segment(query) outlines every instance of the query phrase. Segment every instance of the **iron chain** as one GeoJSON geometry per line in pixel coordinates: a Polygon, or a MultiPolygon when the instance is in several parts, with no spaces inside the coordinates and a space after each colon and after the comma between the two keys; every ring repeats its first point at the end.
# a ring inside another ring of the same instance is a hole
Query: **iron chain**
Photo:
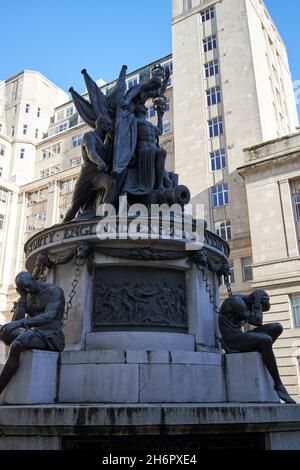
{"type": "Polygon", "coordinates": [[[224,278],[225,285],[228,293],[228,295],[230,298],[233,294],[230,281],[228,275],[225,275],[224,278]]]}
{"type": "Polygon", "coordinates": [[[71,290],[69,294],[68,295],[68,301],[67,301],[63,319],[63,323],[65,323],[68,319],[69,312],[73,305],[72,302],[77,292],[76,289],[79,282],[80,276],[80,266],[74,260],[75,268],[75,277],[72,282],[71,285],[71,290]]]}

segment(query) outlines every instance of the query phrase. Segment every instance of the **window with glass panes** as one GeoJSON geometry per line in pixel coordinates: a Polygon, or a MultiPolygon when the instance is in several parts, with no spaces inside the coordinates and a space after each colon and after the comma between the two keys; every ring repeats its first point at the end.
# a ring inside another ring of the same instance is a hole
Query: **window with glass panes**
{"type": "Polygon", "coordinates": [[[45,159],[53,157],[59,154],[61,149],[61,143],[56,143],[49,147],[42,149],[42,159],[45,159]]]}
{"type": "Polygon", "coordinates": [[[295,211],[296,222],[299,223],[300,223],[300,194],[295,194],[293,197],[293,199],[295,211]]]}
{"type": "Polygon", "coordinates": [[[83,134],[79,134],[72,137],[72,147],[76,147],[81,145],[83,136],[83,134]]]}
{"type": "Polygon", "coordinates": [[[213,206],[214,208],[218,207],[223,206],[229,203],[229,194],[228,185],[229,184],[226,183],[212,187],[212,200],[213,206]]]}
{"type": "Polygon", "coordinates": [[[0,214],[0,231],[3,231],[4,225],[4,215],[0,214]]]}
{"type": "Polygon", "coordinates": [[[217,47],[217,42],[216,35],[213,35],[208,37],[203,40],[203,52],[205,53],[214,49],[217,47]]]}
{"type": "Polygon", "coordinates": [[[218,60],[214,60],[209,62],[204,65],[205,75],[206,78],[216,75],[219,73],[219,65],[218,60]]]}
{"type": "Polygon", "coordinates": [[[70,162],[69,166],[71,167],[74,167],[80,165],[82,162],[82,157],[80,156],[76,157],[75,157],[71,159],[70,158],[70,162]]]}
{"type": "Polygon", "coordinates": [[[74,110],[73,107],[68,107],[66,110],[66,117],[68,117],[72,115],[73,115],[74,110]]]}
{"type": "Polygon", "coordinates": [[[126,85],[128,90],[132,87],[138,84],[139,82],[139,75],[134,75],[136,76],[131,77],[126,80],[126,85]]]}
{"type": "Polygon", "coordinates": [[[152,106],[148,107],[147,117],[150,118],[154,117],[156,113],[154,108],[155,107],[152,106]]]}
{"type": "Polygon", "coordinates": [[[186,12],[192,9],[192,0],[183,0],[183,12],[186,12]]]}
{"type": "Polygon", "coordinates": [[[299,328],[300,328],[300,293],[299,295],[295,295],[291,297],[291,301],[293,316],[293,321],[294,327],[299,328]]]}
{"type": "Polygon", "coordinates": [[[211,171],[216,171],[222,169],[226,167],[226,154],[225,149],[221,149],[210,153],[211,171]]]}
{"type": "Polygon", "coordinates": [[[229,220],[223,220],[215,223],[215,230],[216,234],[222,238],[227,241],[230,240],[231,240],[232,236],[231,221],[229,220]]]}
{"type": "Polygon", "coordinates": [[[57,127],[57,131],[58,133],[62,132],[68,128],[68,122],[66,122],[61,124],[57,127]]]}
{"type": "Polygon", "coordinates": [[[219,86],[211,88],[208,90],[206,90],[207,102],[207,106],[210,106],[215,105],[221,102],[221,91],[219,86]]]}
{"type": "Polygon", "coordinates": [[[218,118],[214,118],[208,121],[209,137],[212,138],[223,134],[224,133],[223,118],[221,117],[216,117],[218,118]]]}
{"type": "Polygon", "coordinates": [[[246,282],[253,280],[253,276],[252,261],[251,257],[246,257],[248,258],[242,258],[241,261],[242,265],[243,281],[246,282]]]}
{"type": "Polygon", "coordinates": [[[7,193],[4,189],[0,188],[0,202],[6,203],[7,201],[7,193]]]}
{"type": "Polygon", "coordinates": [[[202,23],[210,20],[214,18],[215,16],[215,12],[214,7],[212,7],[210,8],[205,10],[201,12],[202,23]]]}
{"type": "Polygon", "coordinates": [[[0,147],[0,154],[1,156],[5,156],[5,151],[6,147],[5,146],[1,144],[0,147]]]}

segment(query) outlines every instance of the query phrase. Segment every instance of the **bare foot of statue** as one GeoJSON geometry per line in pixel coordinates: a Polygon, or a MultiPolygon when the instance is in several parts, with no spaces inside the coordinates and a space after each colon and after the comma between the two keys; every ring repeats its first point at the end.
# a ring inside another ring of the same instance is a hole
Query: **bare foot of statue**
{"type": "Polygon", "coordinates": [[[296,401],[291,398],[283,384],[273,388],[275,389],[275,390],[281,400],[288,404],[297,404],[296,401]]]}

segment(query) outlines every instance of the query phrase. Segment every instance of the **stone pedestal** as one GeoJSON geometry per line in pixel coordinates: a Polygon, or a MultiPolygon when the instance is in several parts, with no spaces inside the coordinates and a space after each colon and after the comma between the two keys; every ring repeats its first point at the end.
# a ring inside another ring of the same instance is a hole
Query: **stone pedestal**
{"type": "Polygon", "coordinates": [[[61,360],[59,394],[59,402],[64,403],[174,403],[214,403],[226,401],[225,383],[222,365],[222,355],[214,353],[200,353],[188,351],[147,351],[139,350],[107,351],[65,352],[61,354],[61,360]]]}
{"type": "Polygon", "coordinates": [[[274,389],[273,381],[271,377],[263,363],[262,358],[260,353],[244,353],[242,354],[230,354],[226,355],[226,370],[227,384],[228,402],[237,403],[280,403],[280,399],[274,389]]]}
{"type": "MultiPolygon", "coordinates": [[[[67,300],[75,276],[74,249],[81,244],[88,244],[90,248],[89,260],[80,268],[80,277],[65,326],[66,348],[62,354],[58,390],[58,400],[62,403],[199,403],[226,402],[225,380],[222,364],[222,353],[217,338],[217,310],[219,294],[219,285],[215,267],[226,261],[229,252],[227,244],[216,235],[206,231],[200,244],[184,238],[173,238],[164,230],[154,239],[142,237],[140,239],[125,237],[103,240],[97,236],[97,219],[72,222],[52,227],[32,237],[25,245],[27,269],[32,269],[39,253],[47,250],[54,265],[48,276],[48,282],[54,282],[63,289],[67,300]],[[200,259],[204,262],[197,263],[193,257],[202,248],[200,259]]],[[[146,219],[145,225],[153,221],[146,219]]]]}
{"type": "MultiPolygon", "coordinates": [[[[104,240],[97,237],[97,219],[76,221],[51,227],[32,237],[25,245],[27,269],[32,269],[39,253],[48,250],[53,266],[48,276],[48,282],[54,282],[63,288],[67,301],[75,275],[74,254],[78,246],[84,244],[90,246],[88,261],[80,267],[80,276],[65,325],[66,347],[61,356],[57,400],[61,403],[179,403],[278,402],[269,377],[258,354],[228,356],[225,370],[222,358],[222,351],[218,342],[217,309],[219,300],[219,285],[216,266],[220,266],[227,259],[229,252],[227,244],[215,234],[205,231],[200,245],[184,238],[173,238],[164,230],[154,239],[143,237],[137,239],[115,235],[104,240]]],[[[55,392],[33,399],[48,403],[54,402],[55,392]]],[[[7,402],[24,403],[23,393],[19,392],[7,402]]],[[[20,364],[22,373],[30,366],[20,364]]],[[[144,226],[153,221],[147,219],[144,226]]]]}
{"type": "Polygon", "coordinates": [[[98,460],[101,453],[109,454],[116,450],[116,456],[120,451],[127,455],[135,456],[139,451],[146,455],[150,453],[158,455],[171,454],[190,454],[204,450],[221,450],[238,449],[242,451],[252,450],[300,450],[300,405],[248,404],[187,404],[134,404],[130,405],[98,404],[83,405],[75,404],[35,405],[18,407],[14,406],[0,406],[1,435],[0,440],[0,450],[62,450],[60,449],[95,451],[98,460]]]}
{"type": "Polygon", "coordinates": [[[57,389],[57,368],[59,353],[36,350],[31,350],[21,354],[19,369],[6,388],[0,396],[0,405],[18,404],[22,405],[43,403],[41,404],[54,403],[56,399],[57,389]]]}

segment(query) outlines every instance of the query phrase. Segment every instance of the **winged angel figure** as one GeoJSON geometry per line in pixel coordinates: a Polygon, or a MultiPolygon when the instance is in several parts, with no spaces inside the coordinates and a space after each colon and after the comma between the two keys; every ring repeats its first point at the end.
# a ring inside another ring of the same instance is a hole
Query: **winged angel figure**
{"type": "Polygon", "coordinates": [[[148,82],[135,85],[126,91],[126,76],[127,66],[123,65],[117,83],[106,96],[88,74],[86,69],[82,70],[89,97],[90,102],[70,87],[70,91],[76,108],[81,117],[93,130],[85,134],[82,141],[82,149],[83,163],[80,175],[75,186],[71,205],[65,217],[64,222],[72,220],[79,211],[82,215],[89,216],[95,215],[95,205],[103,203],[116,204],[119,194],[146,195],[156,188],[162,188],[165,181],[166,187],[170,185],[164,166],[166,152],[159,148],[158,137],[162,132],[162,117],[164,112],[165,100],[164,95],[169,77],[159,65],[152,72],[152,77],[148,82]],[[156,126],[146,120],[146,111],[145,102],[151,97],[156,102],[156,108],[158,116],[158,125],[156,126]]]}

